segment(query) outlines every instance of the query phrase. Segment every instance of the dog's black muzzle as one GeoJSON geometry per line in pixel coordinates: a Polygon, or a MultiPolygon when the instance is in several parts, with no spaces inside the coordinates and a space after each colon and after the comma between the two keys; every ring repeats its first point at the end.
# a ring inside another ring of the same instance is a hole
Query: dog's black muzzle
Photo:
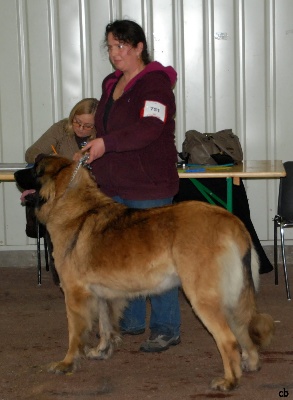
{"type": "Polygon", "coordinates": [[[15,180],[21,189],[26,190],[33,189],[38,190],[40,189],[40,185],[37,180],[38,176],[36,170],[38,163],[46,156],[43,154],[39,154],[36,158],[35,162],[32,167],[30,167],[16,171],[14,175],[15,180]]]}
{"type": "Polygon", "coordinates": [[[32,167],[27,167],[29,168],[19,170],[14,173],[14,177],[16,182],[20,187],[22,189],[26,190],[33,189],[37,189],[39,188],[37,183],[36,174],[34,166],[32,167]]]}

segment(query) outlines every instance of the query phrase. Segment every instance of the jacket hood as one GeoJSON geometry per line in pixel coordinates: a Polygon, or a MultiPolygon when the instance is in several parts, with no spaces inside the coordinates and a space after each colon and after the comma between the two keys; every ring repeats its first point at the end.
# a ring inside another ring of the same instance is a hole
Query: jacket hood
{"type": "Polygon", "coordinates": [[[172,86],[174,86],[176,82],[177,78],[177,73],[173,67],[171,66],[164,67],[160,62],[155,61],[146,65],[143,71],[142,70],[140,74],[137,75],[142,76],[150,72],[159,71],[161,71],[168,75],[169,78],[172,86]]]}
{"type": "MultiPolygon", "coordinates": [[[[160,71],[166,74],[169,78],[172,88],[175,84],[177,79],[177,73],[173,67],[169,66],[165,67],[160,63],[156,61],[153,61],[146,65],[144,69],[138,74],[126,85],[125,90],[126,91],[127,90],[135,84],[137,80],[138,80],[145,75],[149,73],[154,72],[160,71]]],[[[116,70],[115,72],[107,76],[105,84],[106,84],[106,90],[108,94],[114,84],[112,83],[117,82],[117,81],[121,76],[123,74],[120,70],[116,70]]]]}

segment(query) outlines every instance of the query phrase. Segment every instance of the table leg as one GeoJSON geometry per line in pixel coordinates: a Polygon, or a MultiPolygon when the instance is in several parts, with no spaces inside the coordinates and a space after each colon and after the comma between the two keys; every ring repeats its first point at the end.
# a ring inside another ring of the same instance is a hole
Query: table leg
{"type": "Polygon", "coordinates": [[[227,207],[226,207],[228,211],[233,212],[233,183],[232,178],[228,177],[227,179],[226,177],[227,185],[227,207]]]}
{"type": "Polygon", "coordinates": [[[227,178],[227,202],[224,201],[220,198],[214,193],[206,186],[201,183],[198,179],[194,178],[190,178],[191,181],[194,185],[210,204],[216,205],[215,200],[225,208],[229,211],[232,212],[232,178],[227,178]]]}

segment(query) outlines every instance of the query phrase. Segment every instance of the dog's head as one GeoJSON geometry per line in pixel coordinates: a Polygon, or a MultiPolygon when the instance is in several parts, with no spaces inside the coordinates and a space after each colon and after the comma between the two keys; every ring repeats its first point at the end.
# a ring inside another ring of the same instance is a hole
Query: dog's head
{"type": "Polygon", "coordinates": [[[61,212],[60,207],[64,204],[69,204],[66,200],[70,199],[70,203],[75,203],[75,198],[84,194],[90,187],[97,188],[96,183],[94,178],[87,168],[81,167],[86,165],[83,158],[79,163],[57,155],[42,155],[37,157],[36,161],[33,167],[20,170],[15,172],[14,177],[19,187],[25,190],[34,189],[35,193],[29,196],[30,203],[36,207],[36,214],[40,222],[47,224],[49,215],[53,207],[59,207],[56,211],[61,212]]]}
{"type": "Polygon", "coordinates": [[[56,156],[48,156],[42,155],[37,158],[35,164],[31,167],[25,169],[19,170],[14,173],[14,177],[19,187],[25,190],[32,189],[39,191],[46,181],[50,180],[58,175],[60,171],[67,167],[70,167],[74,162],[64,157],[56,156]]]}
{"type": "MultiPolygon", "coordinates": [[[[57,187],[56,183],[59,179],[59,186],[60,190],[67,185],[77,163],[66,158],[58,156],[47,156],[44,155],[37,157],[35,164],[31,167],[16,171],[14,175],[16,182],[21,189],[26,190],[33,189],[36,191],[25,197],[26,204],[34,206],[39,210],[43,205],[53,201],[56,195],[56,191],[57,187]],[[65,174],[61,173],[67,169],[69,171],[65,174]],[[61,175],[63,175],[63,179],[61,180],[61,175]]],[[[38,218],[41,222],[46,223],[43,219],[38,218]]]]}

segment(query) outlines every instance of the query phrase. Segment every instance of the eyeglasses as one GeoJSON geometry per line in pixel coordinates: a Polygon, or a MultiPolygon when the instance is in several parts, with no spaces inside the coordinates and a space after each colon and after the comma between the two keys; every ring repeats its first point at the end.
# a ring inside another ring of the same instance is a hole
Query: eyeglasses
{"type": "Polygon", "coordinates": [[[133,48],[129,45],[131,44],[125,43],[117,43],[119,44],[111,45],[107,45],[107,51],[110,52],[114,50],[118,50],[116,51],[121,52],[127,49],[131,50],[129,49],[133,48]]]}
{"type": "Polygon", "coordinates": [[[75,120],[74,118],[72,124],[80,129],[88,130],[92,130],[94,128],[94,124],[82,123],[75,118],[75,120]]]}

